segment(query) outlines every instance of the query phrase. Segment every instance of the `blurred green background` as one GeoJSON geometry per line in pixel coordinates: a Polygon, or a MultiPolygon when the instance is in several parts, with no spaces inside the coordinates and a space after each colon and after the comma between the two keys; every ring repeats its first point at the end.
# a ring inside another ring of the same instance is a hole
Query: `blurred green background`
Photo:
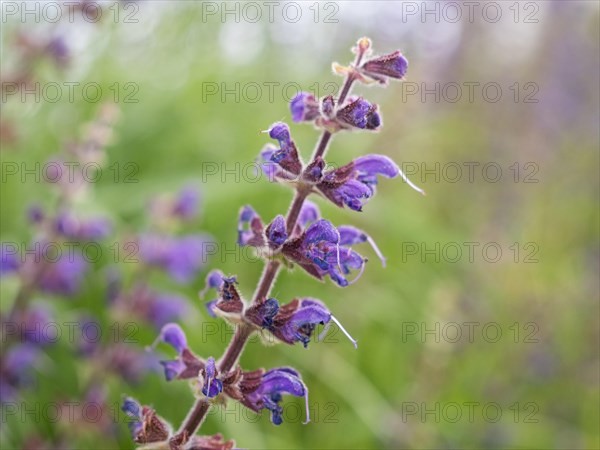
{"type": "MultiPolygon", "coordinates": [[[[106,102],[113,99],[113,84],[136,83],[135,103],[127,103],[121,91],[116,138],[108,150],[109,164],[134,162],[139,166],[138,183],[117,183],[103,176],[85,209],[107,212],[121,230],[134,231],[144,227],[148,199],[190,183],[202,188],[202,217],[188,229],[209,232],[222,247],[207,266],[237,275],[244,296],[250,298],[263,265],[224,251],[235,249],[237,212],[241,205],[251,204],[266,221],[288,209],[291,191],[252,176],[252,170],[211,174],[206,163],[233,170],[251,164],[268,137],[260,132],[279,119],[290,122],[288,103],[297,86],[323,96],[342,81],[330,71],[331,61],[350,62],[350,48],[363,34],[370,37],[378,54],[401,49],[410,62],[406,83],[391,83],[387,89],[360,86],[353,91],[379,104],[385,123],[380,133],[348,133],[336,137],[327,159],[341,165],[363,153],[383,153],[395,159],[428,194],[422,198],[399,180],[384,180],[362,214],[340,209],[317,199],[323,215],[335,224],[354,224],[372,235],[388,259],[384,269],[368,246],[355,248],[371,260],[362,279],[346,290],[311,279],[298,270],[281,274],[272,293],[283,302],[299,295],[321,298],[359,342],[358,352],[338,333],[325,343],[314,343],[307,349],[279,345],[265,348],[255,338],[241,357],[244,369],[290,365],[298,368],[309,388],[314,422],[306,426],[294,418],[302,408],[301,399],[285,398],[289,421],[275,428],[265,413],[259,419],[233,402],[211,413],[201,432],[220,432],[244,448],[599,448],[599,419],[598,174],[599,154],[599,8],[597,2],[500,2],[501,20],[479,5],[470,21],[467,6],[460,2],[461,19],[439,2],[440,19],[421,15],[424,4],[413,2],[419,12],[409,16],[406,2],[357,2],[297,3],[303,17],[294,24],[279,5],[270,22],[265,4],[258,2],[263,17],[254,24],[241,11],[221,18],[222,8],[236,8],[234,3],[213,3],[219,12],[207,16],[207,2],[152,2],[139,2],[132,24],[104,9],[106,19],[94,24],[80,20],[52,24],[11,18],[2,24],[2,74],[10,73],[15,33],[24,30],[35,37],[58,32],[65,36],[72,60],[62,71],[47,63],[35,69],[40,82],[99,82],[106,102]],[[485,83],[496,83],[503,91],[496,103],[494,87],[482,94],[485,83]],[[466,83],[477,83],[470,102],[466,83]],[[452,101],[458,83],[463,96],[452,101]],[[220,96],[224,88],[237,93],[220,96]],[[497,166],[503,172],[494,183],[497,166]]],[[[85,101],[76,89],[75,101],[21,101],[18,94],[2,101],[2,119],[15,137],[2,141],[2,162],[43,162],[80,134],[82,124],[92,119],[101,103],[85,101]]],[[[132,387],[111,376],[105,377],[115,406],[123,394],[132,395],[178,426],[193,402],[187,383],[167,383],[158,372],[132,387]]],[[[8,176],[1,188],[2,240],[29,240],[24,208],[31,202],[52,203],[49,186],[8,176]]],[[[23,393],[26,402],[50,402],[58,396],[75,397],[84,369],[66,348],[54,347],[46,351],[54,363],[38,376],[36,388],[23,393]]],[[[220,356],[230,335],[218,321],[208,318],[197,298],[206,270],[191,285],[180,287],[160,278],[153,282],[184,294],[199,308],[183,325],[193,349],[201,356],[220,356]],[[220,324],[217,336],[207,332],[206,323],[220,324]]],[[[85,294],[72,301],[52,301],[61,318],[86,309],[102,317],[105,302],[101,263],[86,281],[85,294]]],[[[41,421],[13,420],[0,426],[2,448],[21,448],[24,437],[35,433],[49,440],[70,427],[41,421]]],[[[89,430],[68,443],[75,448],[132,448],[124,423],[118,440],[89,430]]],[[[292,134],[307,160],[319,134],[309,125],[292,125],[292,134]]],[[[2,310],[10,306],[16,286],[2,284],[2,310]]],[[[155,332],[143,325],[138,336],[141,346],[152,342],[155,332]]]]}

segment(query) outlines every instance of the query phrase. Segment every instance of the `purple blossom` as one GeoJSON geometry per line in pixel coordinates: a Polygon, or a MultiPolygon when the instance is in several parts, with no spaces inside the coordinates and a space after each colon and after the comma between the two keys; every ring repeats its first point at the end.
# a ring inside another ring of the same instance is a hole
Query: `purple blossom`
{"type": "Polygon", "coordinates": [[[408,68],[408,60],[402,55],[400,51],[395,51],[393,53],[368,60],[360,66],[361,73],[370,77],[383,84],[387,83],[388,78],[402,79],[406,73],[408,68]]]}
{"type": "Polygon", "coordinates": [[[416,190],[421,193],[425,193],[409,181],[396,164],[388,156],[372,154],[357,158],[346,165],[326,172],[317,187],[323,195],[339,207],[348,206],[351,210],[362,211],[363,204],[375,194],[378,174],[390,178],[394,178],[399,175],[416,190]]]}
{"type": "Polygon", "coordinates": [[[264,226],[261,218],[252,207],[247,205],[242,207],[239,214],[238,227],[238,244],[242,246],[248,245],[258,247],[265,245],[264,234],[264,226]]]}
{"type": "MultiPolygon", "coordinates": [[[[280,425],[283,421],[282,415],[283,407],[279,404],[282,400],[282,395],[287,394],[305,398],[306,412],[306,423],[310,422],[310,418],[308,406],[308,390],[304,384],[298,372],[291,368],[284,367],[270,370],[260,376],[260,383],[256,386],[253,379],[254,390],[246,394],[242,401],[244,405],[257,412],[263,409],[268,409],[271,413],[271,421],[276,425],[280,425]]],[[[250,376],[256,374],[250,372],[250,376]]],[[[242,386],[245,380],[242,378],[242,386]]]]}
{"type": "Polygon", "coordinates": [[[21,343],[11,347],[4,351],[0,359],[0,404],[14,400],[18,394],[18,390],[29,385],[33,382],[33,369],[39,362],[42,355],[41,351],[34,345],[30,343],[21,343]]]}
{"type": "Polygon", "coordinates": [[[185,236],[177,238],[166,235],[154,234],[145,234],[140,237],[140,256],[147,264],[162,268],[176,281],[182,283],[190,282],[194,278],[204,265],[206,261],[206,244],[210,242],[207,236],[198,234],[185,236]]]}
{"type": "Polygon", "coordinates": [[[3,243],[0,247],[0,275],[4,275],[10,273],[18,271],[20,266],[20,256],[16,250],[16,245],[14,250],[9,248],[9,243],[3,243]]]}
{"type": "Polygon", "coordinates": [[[154,348],[160,341],[168,344],[176,350],[177,354],[177,358],[173,360],[163,360],[159,362],[163,367],[166,380],[170,381],[174,379],[187,379],[197,377],[199,371],[205,367],[205,363],[197,357],[189,350],[185,334],[179,325],[172,323],[164,325],[159,335],[150,348],[154,348]]]}
{"type": "Polygon", "coordinates": [[[190,186],[185,188],[184,188],[179,192],[174,201],[173,208],[173,214],[178,217],[184,220],[191,220],[197,216],[199,207],[200,193],[195,187],[190,186]]]}
{"type": "Polygon", "coordinates": [[[353,127],[370,130],[376,130],[381,124],[381,119],[377,111],[377,106],[371,104],[362,98],[355,99],[350,99],[348,103],[337,112],[336,117],[341,124],[346,127],[353,127]]]}
{"type": "Polygon", "coordinates": [[[42,223],[45,217],[45,214],[43,208],[39,205],[34,204],[29,207],[27,211],[27,218],[31,224],[38,224],[42,223]]]}
{"type": "Polygon", "coordinates": [[[312,121],[319,117],[319,104],[313,95],[307,92],[299,92],[292,100],[290,104],[290,108],[292,116],[292,120],[295,122],[308,121],[312,121]]]}
{"type": "Polygon", "coordinates": [[[262,304],[250,308],[246,315],[252,322],[263,328],[267,329],[282,341],[292,345],[297,342],[301,342],[306,349],[317,325],[325,325],[327,329],[332,321],[343,331],[356,348],[357,343],[342,326],[338,320],[333,316],[323,303],[316,299],[308,298],[300,300],[296,299],[286,305],[280,306],[276,299],[271,298],[262,304]]]}
{"type": "Polygon", "coordinates": [[[321,103],[321,111],[322,115],[328,119],[332,119],[334,118],[335,106],[335,101],[332,95],[331,95],[324,97],[321,103]]]}
{"type": "Polygon", "coordinates": [[[285,242],[287,238],[286,225],[285,219],[282,215],[278,215],[268,227],[267,226],[266,232],[267,238],[271,247],[274,248],[280,247],[285,242]]]}
{"type": "Polygon", "coordinates": [[[146,444],[165,441],[171,434],[169,425],[161,418],[157,416],[154,410],[146,406],[143,406],[133,398],[124,397],[121,409],[131,420],[127,423],[135,443],[146,444]]]}
{"type": "Polygon", "coordinates": [[[288,125],[282,122],[274,123],[269,130],[269,137],[278,141],[280,148],[274,151],[270,156],[270,161],[279,164],[285,171],[298,176],[301,172],[302,166],[295,143],[291,138],[290,131],[288,125]]]}
{"type": "Polygon", "coordinates": [[[215,361],[213,357],[209,357],[206,362],[206,366],[201,374],[202,392],[205,396],[211,398],[215,397],[221,393],[223,389],[223,385],[221,381],[216,378],[216,368],[215,361]]]}
{"type": "Polygon", "coordinates": [[[148,307],[147,319],[155,326],[160,328],[167,323],[176,320],[184,318],[189,310],[189,305],[187,300],[183,297],[169,293],[158,293],[150,299],[148,307]]]}
{"type": "Polygon", "coordinates": [[[67,212],[63,212],[56,217],[55,222],[55,230],[61,235],[71,239],[86,240],[103,239],[110,235],[112,228],[111,222],[107,218],[100,217],[85,219],[81,219],[72,214],[67,212]]]}
{"type": "Polygon", "coordinates": [[[79,289],[84,275],[87,269],[87,265],[83,257],[79,254],[70,252],[61,255],[57,261],[49,261],[41,260],[40,263],[41,268],[38,283],[39,288],[44,292],[58,295],[71,296],[77,293],[79,289]]]}

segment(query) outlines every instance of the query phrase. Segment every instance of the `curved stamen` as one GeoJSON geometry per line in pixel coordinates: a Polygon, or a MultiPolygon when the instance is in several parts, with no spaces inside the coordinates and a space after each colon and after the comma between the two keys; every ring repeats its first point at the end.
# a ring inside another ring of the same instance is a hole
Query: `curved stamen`
{"type": "Polygon", "coordinates": [[[367,241],[371,246],[380,260],[384,269],[386,266],[386,258],[385,258],[373,239],[372,240],[371,236],[365,233],[365,235],[367,239],[367,241]]]}
{"type": "Polygon", "coordinates": [[[404,181],[412,188],[416,191],[423,195],[426,195],[425,191],[422,189],[418,187],[408,179],[408,178],[401,169],[397,169],[399,170],[399,174],[404,181]]]}
{"type": "Polygon", "coordinates": [[[336,324],[346,336],[352,343],[357,350],[358,347],[357,342],[347,331],[335,317],[336,316],[331,315],[331,320],[336,323],[336,324]]]}
{"type": "Polygon", "coordinates": [[[368,260],[366,257],[363,261],[363,263],[361,266],[360,271],[354,279],[348,282],[348,286],[349,286],[355,283],[361,277],[364,272],[368,260]]]}
{"type": "Polygon", "coordinates": [[[310,413],[308,397],[308,390],[305,384],[303,382],[304,388],[305,396],[304,394],[305,400],[306,418],[305,422],[302,423],[304,424],[308,424],[310,421],[310,413]]]}

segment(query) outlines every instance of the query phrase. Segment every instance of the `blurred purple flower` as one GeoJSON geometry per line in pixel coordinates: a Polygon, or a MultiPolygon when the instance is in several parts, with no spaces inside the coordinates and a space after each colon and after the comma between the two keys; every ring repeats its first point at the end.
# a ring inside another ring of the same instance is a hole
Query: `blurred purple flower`
{"type": "Polygon", "coordinates": [[[197,216],[199,208],[200,192],[192,186],[189,186],[182,189],[176,196],[173,207],[173,214],[178,217],[184,220],[191,220],[197,216]]]}
{"type": "Polygon", "coordinates": [[[38,282],[39,288],[44,292],[57,295],[72,296],[78,292],[84,275],[87,269],[87,264],[84,259],[80,254],[70,252],[61,255],[56,262],[43,260],[40,261],[40,274],[38,282]]]}
{"type": "Polygon", "coordinates": [[[110,221],[104,217],[100,217],[84,219],[80,219],[73,214],[68,212],[63,212],[58,215],[55,220],[55,230],[60,234],[68,238],[80,240],[86,240],[103,239],[109,236],[112,230],[112,225],[110,221]]]}
{"type": "Polygon", "coordinates": [[[145,234],[140,237],[140,256],[147,264],[162,268],[175,280],[181,283],[186,283],[190,281],[194,278],[204,265],[207,257],[206,252],[206,244],[211,241],[207,236],[198,234],[194,235],[189,235],[177,238],[165,235],[155,234],[145,234]]]}

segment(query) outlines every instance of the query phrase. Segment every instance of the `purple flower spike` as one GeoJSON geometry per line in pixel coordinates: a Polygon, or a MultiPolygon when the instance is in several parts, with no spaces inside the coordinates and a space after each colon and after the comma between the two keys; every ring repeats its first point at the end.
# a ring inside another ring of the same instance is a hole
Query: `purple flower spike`
{"type": "Polygon", "coordinates": [[[369,60],[360,66],[361,73],[370,77],[382,84],[387,84],[388,78],[401,79],[405,76],[408,68],[408,60],[402,55],[400,51],[395,51],[395,52],[369,60]]]}
{"type": "Polygon", "coordinates": [[[290,104],[290,108],[292,116],[292,120],[295,122],[312,121],[319,117],[319,105],[313,94],[306,92],[299,92],[292,100],[290,104]]]}
{"type": "Polygon", "coordinates": [[[347,127],[353,127],[362,129],[375,130],[381,125],[381,119],[377,111],[377,106],[371,104],[362,98],[358,98],[353,100],[338,111],[336,116],[341,125],[347,127]]]}
{"type": "Polygon", "coordinates": [[[382,253],[372,238],[368,234],[361,230],[352,226],[346,225],[337,227],[340,234],[340,245],[350,245],[359,244],[364,242],[368,242],[371,246],[381,261],[384,268],[386,265],[386,260],[382,253]]]}
{"type": "Polygon", "coordinates": [[[285,219],[282,215],[278,215],[271,223],[267,228],[266,233],[269,243],[272,248],[277,248],[281,246],[286,241],[288,236],[286,230],[286,224],[285,219]]]}

